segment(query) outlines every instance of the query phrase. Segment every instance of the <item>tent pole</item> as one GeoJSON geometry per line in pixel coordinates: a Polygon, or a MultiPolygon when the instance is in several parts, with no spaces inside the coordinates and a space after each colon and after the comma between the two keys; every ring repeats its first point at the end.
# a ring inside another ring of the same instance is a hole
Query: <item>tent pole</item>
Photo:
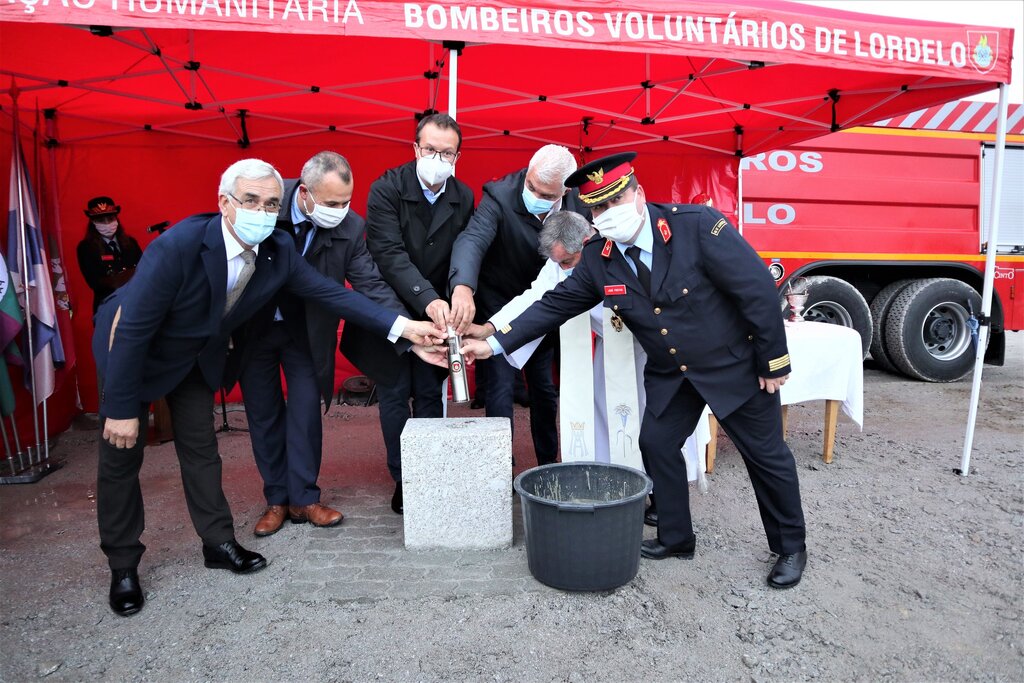
{"type": "Polygon", "coordinates": [[[457,101],[458,89],[458,67],[459,53],[458,49],[452,48],[449,52],[449,58],[448,62],[449,66],[448,91],[448,115],[457,120],[458,118],[458,105],[457,101]]]}
{"type": "MultiPolygon", "coordinates": [[[[993,295],[995,265],[998,246],[998,234],[1006,137],[1006,125],[1008,104],[1005,84],[999,84],[999,92],[997,129],[994,166],[993,189],[989,212],[989,229],[986,239],[986,258],[982,299],[982,314],[986,321],[990,321],[991,304],[993,295]]],[[[975,429],[982,377],[983,361],[990,333],[990,322],[980,326],[973,377],[968,420],[959,474],[964,477],[969,475],[970,461],[975,429]]]]}

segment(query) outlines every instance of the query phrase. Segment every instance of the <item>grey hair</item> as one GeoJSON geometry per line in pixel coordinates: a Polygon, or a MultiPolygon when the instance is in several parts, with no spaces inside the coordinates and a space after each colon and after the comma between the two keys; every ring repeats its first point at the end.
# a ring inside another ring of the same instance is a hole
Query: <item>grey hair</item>
{"type": "Polygon", "coordinates": [[[543,224],[539,237],[538,253],[550,259],[553,247],[556,243],[562,245],[566,252],[573,254],[582,251],[583,245],[593,233],[592,225],[582,216],[572,211],[558,211],[550,214],[543,224]]]}
{"type": "Polygon", "coordinates": [[[238,179],[255,180],[260,180],[270,177],[274,178],[283,193],[283,184],[282,175],[270,164],[257,158],[250,158],[237,161],[230,165],[223,173],[221,177],[218,191],[220,195],[228,195],[234,193],[238,179]]]}
{"type": "Polygon", "coordinates": [[[326,175],[333,172],[337,174],[345,184],[352,182],[352,174],[351,167],[346,158],[335,152],[326,150],[318,153],[312,157],[303,165],[300,176],[301,181],[307,188],[319,186],[326,175]]]}
{"type": "Polygon", "coordinates": [[[564,190],[564,182],[571,174],[577,170],[577,162],[571,152],[565,147],[553,144],[549,144],[538,149],[530,160],[528,168],[535,171],[541,182],[546,183],[560,182],[564,190]]]}

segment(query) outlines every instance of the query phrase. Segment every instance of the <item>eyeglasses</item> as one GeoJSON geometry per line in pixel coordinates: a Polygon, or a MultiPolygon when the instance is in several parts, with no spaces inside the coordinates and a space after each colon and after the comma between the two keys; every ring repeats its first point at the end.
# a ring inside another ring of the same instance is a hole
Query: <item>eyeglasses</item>
{"type": "Polygon", "coordinates": [[[261,210],[268,214],[274,213],[278,213],[281,205],[279,201],[273,200],[268,201],[261,204],[256,198],[249,197],[244,200],[240,200],[232,194],[228,193],[228,196],[236,201],[244,208],[248,210],[261,210]]]}
{"type": "Polygon", "coordinates": [[[443,152],[436,150],[430,146],[424,146],[414,145],[417,149],[421,157],[430,158],[439,155],[443,160],[453,164],[459,157],[461,153],[448,151],[443,152]]]}

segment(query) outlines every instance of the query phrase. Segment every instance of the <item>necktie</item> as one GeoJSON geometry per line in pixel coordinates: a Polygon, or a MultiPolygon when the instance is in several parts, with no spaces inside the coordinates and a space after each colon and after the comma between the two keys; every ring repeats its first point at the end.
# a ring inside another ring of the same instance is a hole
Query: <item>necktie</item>
{"type": "Polygon", "coordinates": [[[312,226],[310,221],[304,221],[295,226],[296,230],[295,235],[295,243],[297,251],[301,254],[304,250],[307,236],[312,226]]]}
{"type": "Polygon", "coordinates": [[[642,261],[640,257],[641,249],[635,245],[627,248],[626,253],[633,262],[636,267],[637,273],[637,277],[648,294],[652,294],[651,289],[651,273],[647,266],[642,261]]]}
{"type": "Polygon", "coordinates": [[[109,250],[115,257],[120,255],[121,251],[119,246],[116,240],[110,240],[107,244],[109,250]]]}
{"type": "Polygon", "coordinates": [[[240,255],[245,263],[239,272],[238,276],[234,285],[228,293],[225,304],[224,316],[226,317],[241,296],[248,282],[251,278],[255,270],[254,262],[255,258],[254,252],[250,250],[243,250],[240,255]]]}

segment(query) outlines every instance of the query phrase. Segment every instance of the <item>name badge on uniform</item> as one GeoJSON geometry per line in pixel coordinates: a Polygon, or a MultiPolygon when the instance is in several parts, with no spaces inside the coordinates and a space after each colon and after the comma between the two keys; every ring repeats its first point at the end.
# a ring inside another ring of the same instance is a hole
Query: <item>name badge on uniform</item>
{"type": "Polygon", "coordinates": [[[608,285],[604,286],[604,295],[607,296],[625,295],[627,292],[625,284],[619,284],[617,285],[608,285]]]}
{"type": "Polygon", "coordinates": [[[101,256],[101,260],[104,261],[113,261],[115,257],[111,254],[104,254],[102,255],[101,256]]]}

